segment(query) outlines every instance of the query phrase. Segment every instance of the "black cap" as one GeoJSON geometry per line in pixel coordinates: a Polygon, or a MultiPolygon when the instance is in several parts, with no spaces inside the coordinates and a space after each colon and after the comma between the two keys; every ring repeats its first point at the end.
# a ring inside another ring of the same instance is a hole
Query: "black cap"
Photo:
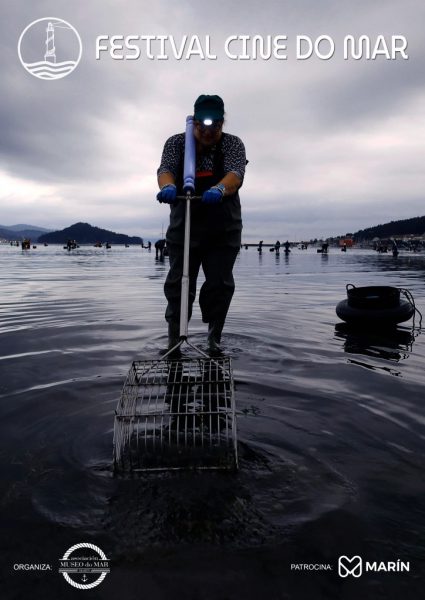
{"type": "Polygon", "coordinates": [[[209,118],[213,120],[223,120],[224,116],[224,104],[222,99],[217,95],[200,95],[197,99],[194,106],[194,118],[197,120],[202,121],[205,119],[209,118]]]}

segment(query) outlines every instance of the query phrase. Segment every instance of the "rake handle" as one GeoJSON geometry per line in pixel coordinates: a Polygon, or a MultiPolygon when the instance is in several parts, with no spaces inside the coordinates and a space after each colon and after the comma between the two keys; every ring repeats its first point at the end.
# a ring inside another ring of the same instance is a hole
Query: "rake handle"
{"type": "Polygon", "coordinates": [[[186,119],[185,144],[183,178],[183,192],[186,194],[190,193],[193,194],[195,190],[196,159],[196,147],[194,133],[194,117],[190,114],[186,119]]]}
{"type": "Polygon", "coordinates": [[[185,196],[178,196],[177,200],[184,200],[186,204],[185,211],[184,253],[183,254],[183,270],[181,284],[181,295],[180,318],[180,340],[186,340],[188,336],[188,315],[189,293],[189,259],[190,237],[190,204],[192,200],[199,200],[202,198],[198,196],[192,196],[190,192],[185,196]]]}
{"type": "Polygon", "coordinates": [[[182,198],[186,200],[185,215],[184,251],[183,260],[183,271],[181,285],[180,329],[180,341],[187,339],[188,333],[188,312],[189,290],[189,256],[190,234],[190,201],[195,189],[196,159],[196,147],[194,133],[194,118],[190,114],[186,119],[185,142],[184,164],[183,175],[183,191],[187,196],[182,198]]]}

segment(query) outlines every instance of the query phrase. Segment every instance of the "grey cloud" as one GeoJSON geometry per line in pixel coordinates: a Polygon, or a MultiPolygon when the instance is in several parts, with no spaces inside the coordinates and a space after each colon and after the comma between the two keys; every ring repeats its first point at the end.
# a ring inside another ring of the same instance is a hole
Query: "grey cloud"
{"type": "MultiPolygon", "coordinates": [[[[417,100],[423,92],[423,4],[420,0],[361,2],[342,0],[284,2],[249,0],[230,4],[221,0],[139,2],[128,0],[124,3],[76,0],[63,6],[49,0],[30,5],[25,0],[15,0],[0,24],[0,55],[3,91],[0,109],[0,167],[13,177],[54,186],[62,200],[53,211],[46,198],[31,207],[25,205],[25,220],[32,219],[35,224],[63,227],[78,219],[111,229],[123,228],[130,233],[155,236],[168,218],[155,202],[155,173],[163,142],[171,134],[183,129],[184,119],[199,92],[220,93],[226,101],[228,131],[240,135],[245,142],[250,162],[242,195],[245,211],[245,236],[256,235],[260,228],[277,237],[281,220],[287,228],[322,234],[364,227],[379,220],[409,217],[418,210],[424,183],[418,157],[425,144],[423,137],[409,146],[406,122],[423,120],[417,100]],[[347,33],[400,33],[408,36],[411,60],[398,62],[309,61],[297,62],[291,55],[287,61],[180,61],[94,61],[94,39],[99,33],[210,34],[219,49],[228,34],[287,34],[291,41],[298,32],[314,36],[325,32],[339,40],[347,33]],[[75,24],[85,42],[82,62],[71,76],[56,82],[41,82],[27,75],[16,58],[16,41],[21,30],[32,20],[52,13],[75,24]],[[391,157],[380,149],[357,149],[359,131],[371,136],[384,129],[391,122],[398,140],[391,157]],[[333,190],[331,185],[335,172],[352,174],[333,190]],[[39,212],[50,215],[51,222],[46,222],[39,212]],[[131,182],[134,189],[119,191],[131,182]]],[[[2,198],[2,222],[20,222],[24,205],[2,198]]]]}

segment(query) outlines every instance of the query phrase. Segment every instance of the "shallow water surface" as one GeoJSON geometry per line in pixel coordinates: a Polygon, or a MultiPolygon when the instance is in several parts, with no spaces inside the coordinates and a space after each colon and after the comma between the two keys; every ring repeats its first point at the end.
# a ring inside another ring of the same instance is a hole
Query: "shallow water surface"
{"type": "MultiPolygon", "coordinates": [[[[238,473],[167,473],[124,479],[113,477],[111,465],[114,412],[124,379],[132,361],[156,357],[166,342],[162,289],[168,266],[140,247],[103,249],[83,247],[69,253],[57,245],[26,251],[4,245],[0,247],[0,397],[2,448],[2,519],[5,598],[44,598],[71,597],[74,591],[57,572],[57,561],[72,544],[87,540],[100,546],[112,561],[110,576],[90,594],[94,598],[135,598],[140,587],[153,598],[390,598],[418,598],[425,554],[424,476],[425,421],[424,398],[425,337],[409,322],[392,332],[355,331],[339,323],[334,307],[345,295],[345,285],[391,285],[409,289],[425,313],[425,255],[403,253],[396,259],[364,250],[330,251],[329,256],[295,249],[288,256],[242,249],[234,270],[237,288],[226,325],[223,349],[232,357],[236,391],[240,469],[238,473]],[[337,577],[338,556],[361,554],[365,560],[410,560],[409,574],[367,574],[358,580],[337,577]],[[14,563],[51,562],[54,574],[15,573],[14,563]],[[309,573],[290,570],[293,563],[329,563],[333,570],[309,573]]],[[[191,342],[205,348],[206,332],[197,306],[190,326],[191,342]]]]}

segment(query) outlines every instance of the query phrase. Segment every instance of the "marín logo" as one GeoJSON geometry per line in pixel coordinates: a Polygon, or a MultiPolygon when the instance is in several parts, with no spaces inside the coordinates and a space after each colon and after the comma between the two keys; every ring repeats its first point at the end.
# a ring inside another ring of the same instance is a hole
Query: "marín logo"
{"type": "Polygon", "coordinates": [[[34,21],[27,26],[21,34],[18,43],[18,55],[23,66],[30,74],[40,79],[49,80],[63,78],[70,74],[76,67],[80,61],[82,53],[82,44],[81,39],[76,29],[66,21],[53,17],[46,17],[34,21]]]}
{"type": "Polygon", "coordinates": [[[339,557],[338,564],[338,572],[339,576],[344,578],[350,575],[357,578],[362,575],[362,558],[358,555],[351,558],[351,559],[347,556],[344,555],[339,557]]]}

